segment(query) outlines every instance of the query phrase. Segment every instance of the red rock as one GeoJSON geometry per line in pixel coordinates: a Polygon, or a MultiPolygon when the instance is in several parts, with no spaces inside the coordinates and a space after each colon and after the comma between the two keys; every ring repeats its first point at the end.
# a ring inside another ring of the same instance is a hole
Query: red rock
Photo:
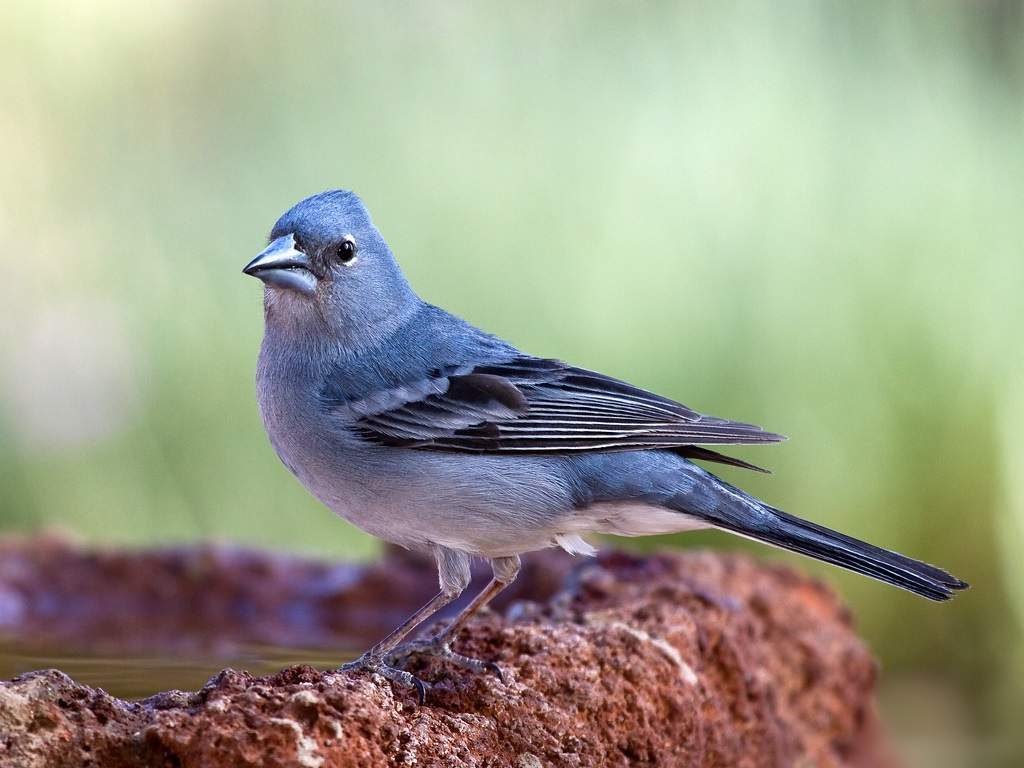
{"type": "MultiPolygon", "coordinates": [[[[39,647],[84,648],[97,655],[216,653],[226,657],[242,646],[348,650],[366,647],[389,632],[438,591],[434,563],[404,550],[389,549],[385,558],[373,564],[332,563],[221,544],[210,544],[135,551],[86,549],[60,536],[15,537],[0,538],[0,636],[39,647]]],[[[499,608],[523,597],[545,600],[558,590],[574,561],[560,553],[548,552],[535,555],[519,580],[495,602],[499,608]]],[[[446,612],[451,616],[490,578],[490,569],[479,563],[470,590],[446,612]]]]}
{"type": "MultiPolygon", "coordinates": [[[[759,565],[745,557],[705,553],[667,554],[642,559],[611,552],[575,571],[564,590],[538,602],[516,604],[505,616],[492,613],[473,623],[456,645],[461,652],[500,662],[506,682],[429,660],[414,671],[434,684],[425,707],[411,693],[372,675],[330,673],[296,666],[262,679],[229,668],[196,693],[166,692],[139,702],[124,701],[81,685],[55,670],[26,674],[0,686],[0,766],[266,766],[518,766],[874,766],[890,764],[872,700],[877,667],[852,629],[850,616],[829,590],[782,567],[759,565]]],[[[287,576],[285,584],[310,563],[271,556],[261,572],[287,576]]],[[[227,567],[242,567],[236,578],[239,595],[249,593],[256,562],[230,557],[227,567]]],[[[175,572],[151,590],[170,600],[188,577],[175,572]]],[[[351,607],[363,598],[333,592],[333,604],[351,607]]],[[[368,577],[357,572],[349,582],[365,585],[368,577]]],[[[294,593],[284,586],[276,593],[284,600],[294,593]]],[[[272,577],[253,577],[264,589],[272,577]]]]}

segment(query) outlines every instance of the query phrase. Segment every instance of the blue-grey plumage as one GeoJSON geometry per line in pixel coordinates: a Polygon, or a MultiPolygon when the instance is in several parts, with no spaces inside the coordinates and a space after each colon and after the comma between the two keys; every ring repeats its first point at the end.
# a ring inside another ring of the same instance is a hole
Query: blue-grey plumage
{"type": "Polygon", "coordinates": [[[589,554],[586,533],[641,535],[714,527],[825,560],[940,601],[967,585],[937,568],[864,543],[783,513],[749,496],[692,463],[692,458],[757,468],[719,453],[710,446],[775,442],[782,438],[752,425],[711,417],[627,383],[557,361],[537,359],[417,297],[361,202],[353,193],[337,190],[306,198],[283,215],[271,231],[269,246],[244,269],[265,282],[265,332],[257,372],[258,401],[268,435],[281,460],[318,499],[348,521],[384,540],[434,553],[442,587],[437,598],[359,661],[407,682],[419,682],[386,663],[409,630],[466,587],[470,556],[490,558],[496,576],[490,587],[431,646],[468,667],[479,664],[451,652],[447,642],[470,614],[516,576],[519,554],[553,546],[589,554]]]}

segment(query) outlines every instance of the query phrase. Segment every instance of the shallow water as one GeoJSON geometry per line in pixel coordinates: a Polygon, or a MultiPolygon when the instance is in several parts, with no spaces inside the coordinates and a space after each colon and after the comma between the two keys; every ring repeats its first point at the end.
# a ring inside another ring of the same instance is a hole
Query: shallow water
{"type": "Polygon", "coordinates": [[[199,689],[214,675],[226,667],[246,670],[255,675],[271,674],[287,666],[306,664],[322,669],[332,669],[356,656],[355,652],[276,648],[244,648],[233,654],[201,656],[152,656],[130,655],[121,656],[99,655],[65,649],[37,648],[14,645],[0,645],[0,680],[6,680],[29,671],[52,668],[61,670],[80,683],[102,689],[119,698],[134,699],[144,698],[161,691],[176,689],[188,691],[199,689]]]}

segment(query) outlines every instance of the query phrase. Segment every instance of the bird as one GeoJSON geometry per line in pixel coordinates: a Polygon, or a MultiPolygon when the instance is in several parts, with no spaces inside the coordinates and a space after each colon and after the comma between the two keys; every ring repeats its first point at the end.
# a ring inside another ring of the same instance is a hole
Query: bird
{"type": "Polygon", "coordinates": [[[751,424],[709,416],[624,381],[554,359],[535,357],[417,296],[362,201],[352,191],[334,189],[307,197],[286,211],[273,226],[266,247],[242,269],[264,283],[264,334],[257,362],[256,389],[259,412],[276,455],[314,497],[351,524],[387,542],[431,555],[438,569],[439,591],[425,606],[343,670],[376,672],[394,683],[416,688],[423,703],[429,686],[405,669],[411,656],[430,653],[473,671],[502,673],[495,664],[456,653],[451,643],[470,618],[515,580],[525,553],[558,546],[571,554],[594,554],[588,534],[641,536],[710,528],[725,531],[839,566],[938,602],[969,586],[945,570],[859,540],[770,506],[695,464],[696,460],[762,471],[760,467],[720,452],[722,446],[775,443],[785,438],[751,424]],[[474,557],[489,561],[493,578],[458,616],[426,641],[409,641],[411,633],[466,590],[474,557]]]}

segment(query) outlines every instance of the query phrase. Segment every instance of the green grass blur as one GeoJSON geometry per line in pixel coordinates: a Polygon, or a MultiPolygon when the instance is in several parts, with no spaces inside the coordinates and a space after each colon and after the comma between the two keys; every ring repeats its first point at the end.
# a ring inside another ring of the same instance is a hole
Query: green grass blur
{"type": "MultiPolygon", "coordinates": [[[[892,714],[921,754],[968,755],[972,765],[1010,763],[1023,738],[1013,724],[1024,709],[1024,354],[1024,23],[1014,2],[555,3],[211,3],[25,2],[0,7],[0,232],[2,240],[0,355],[0,530],[69,529],[101,543],[136,544],[215,537],[340,557],[369,557],[376,545],[314,502],[278,464],[263,434],[254,404],[253,369],[261,332],[261,287],[239,273],[280,213],[303,195],[340,185],[361,194],[420,294],[536,353],[607,371],[716,415],[753,421],[792,438],[781,446],[735,452],[776,471],[770,478],[730,471],[723,474],[780,507],[949,568],[975,586],[955,602],[940,607],[860,578],[801,562],[841,589],[890,679],[919,692],[892,714]],[[920,702],[954,702],[914,717],[920,702]]],[[[673,545],[745,546],[723,535],[672,537],[673,545]]]]}

